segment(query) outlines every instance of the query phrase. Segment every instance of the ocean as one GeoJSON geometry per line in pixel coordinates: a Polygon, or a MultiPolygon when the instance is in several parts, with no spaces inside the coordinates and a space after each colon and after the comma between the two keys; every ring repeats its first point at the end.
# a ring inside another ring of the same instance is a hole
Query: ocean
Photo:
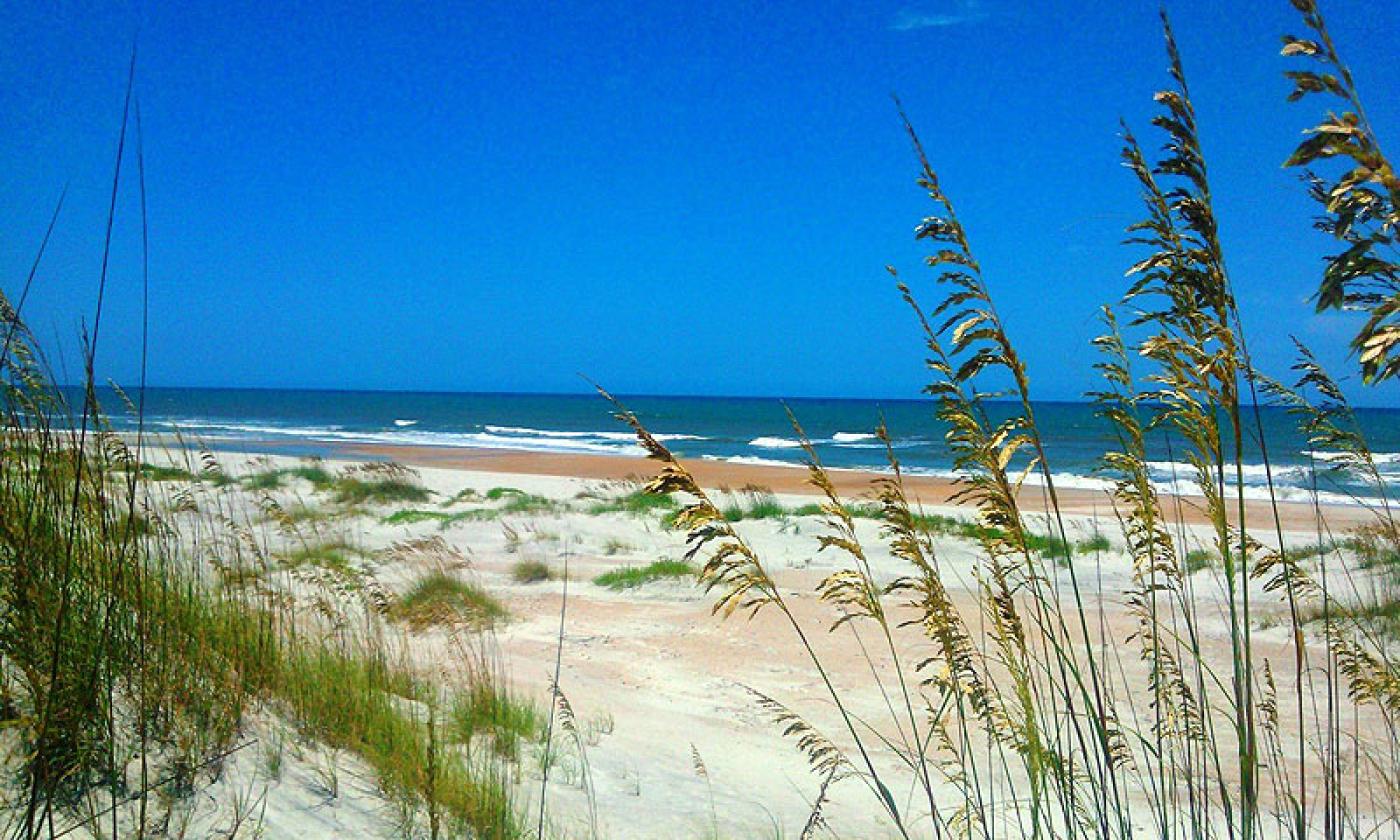
{"type": "MultiPolygon", "coordinates": [[[[401,444],[641,457],[642,451],[626,427],[612,417],[610,405],[596,395],[507,394],[155,388],[146,393],[146,429],[160,433],[176,431],[218,449],[257,449],[259,442],[275,443],[277,452],[324,456],[346,443],[401,444]]],[[[872,433],[882,416],[892,436],[897,457],[907,472],[951,476],[954,470],[931,400],[778,399],[772,398],[629,396],[622,398],[644,424],[680,456],[744,463],[800,466],[803,456],[783,405],[793,411],[827,467],[857,469],[886,469],[883,447],[872,433]]],[[[1321,500],[1332,503],[1373,502],[1378,490],[1312,456],[1292,417],[1279,408],[1264,408],[1262,422],[1275,484],[1282,499],[1307,500],[1315,476],[1321,500]]],[[[1056,485],[1070,487],[1105,486],[1095,472],[1098,457],[1114,444],[1111,430],[1088,403],[1044,402],[1035,407],[1056,485]]],[[[1386,495],[1400,489],[1400,409],[1358,409],[1357,416],[1387,482],[1386,495]]],[[[1181,444],[1160,432],[1152,435],[1150,458],[1153,477],[1161,489],[1192,492],[1181,444]]],[[[1247,496],[1267,495],[1264,461],[1251,441],[1244,474],[1247,496]]],[[[133,430],[136,419],[113,411],[113,425],[120,430],[133,430]]],[[[991,413],[1010,412],[1013,406],[990,405],[991,413]]]]}

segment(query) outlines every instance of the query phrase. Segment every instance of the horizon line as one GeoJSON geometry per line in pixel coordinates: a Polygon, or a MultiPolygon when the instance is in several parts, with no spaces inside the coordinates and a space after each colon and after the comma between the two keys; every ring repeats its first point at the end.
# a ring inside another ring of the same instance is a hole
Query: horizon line
{"type": "MultiPolygon", "coordinates": [[[[283,386],[156,385],[146,384],[146,391],[158,390],[280,392],[454,396],[549,397],[587,398],[602,399],[595,391],[468,390],[394,388],[283,386]]],[[[898,403],[928,403],[936,406],[936,400],[930,396],[896,397],[798,395],[631,392],[612,392],[618,398],[771,401],[898,403]]],[[[1094,400],[1083,397],[1077,399],[1057,398],[1032,398],[1032,404],[1090,405],[1094,400]]],[[[1353,409],[1388,411],[1400,411],[1400,406],[1354,404],[1353,409]]],[[[995,404],[1020,402],[1017,397],[983,400],[995,404]]],[[[126,393],[137,393],[140,386],[127,387],[117,384],[126,393]]],[[[63,384],[62,389],[82,389],[82,384],[63,384]]],[[[1261,408],[1284,407],[1261,404],[1261,408]]]]}

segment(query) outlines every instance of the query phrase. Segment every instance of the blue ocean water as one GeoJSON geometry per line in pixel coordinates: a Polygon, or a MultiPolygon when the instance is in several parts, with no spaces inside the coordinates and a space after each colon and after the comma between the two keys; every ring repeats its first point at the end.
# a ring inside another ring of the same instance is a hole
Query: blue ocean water
{"type": "MultiPolygon", "coordinates": [[[[277,451],[320,456],[345,443],[400,444],[642,456],[629,430],[613,417],[610,405],[596,395],[440,393],[159,388],[146,392],[146,429],[157,432],[179,431],[216,448],[247,448],[261,441],[276,443],[277,451]]],[[[931,400],[882,400],[632,396],[622,398],[648,428],[682,456],[739,462],[799,465],[803,456],[784,406],[793,412],[829,468],[886,468],[883,447],[871,433],[883,416],[902,466],[911,472],[951,476],[953,466],[931,400]]],[[[1376,498],[1377,490],[1311,456],[1293,418],[1279,408],[1264,408],[1262,422],[1274,481],[1283,498],[1306,498],[1315,474],[1325,501],[1376,498]]],[[[1088,403],[1046,402],[1035,407],[1056,482],[1065,486],[1101,486],[1094,472],[1099,456],[1114,444],[1111,430],[1088,403]]],[[[1357,415],[1391,490],[1400,490],[1400,409],[1362,409],[1357,415]]],[[[1181,444],[1159,432],[1151,438],[1152,473],[1163,489],[1190,490],[1181,444]]],[[[1248,494],[1265,494],[1266,473],[1257,445],[1251,442],[1244,478],[1248,494]]],[[[112,418],[118,429],[132,429],[135,418],[118,416],[112,418]]]]}

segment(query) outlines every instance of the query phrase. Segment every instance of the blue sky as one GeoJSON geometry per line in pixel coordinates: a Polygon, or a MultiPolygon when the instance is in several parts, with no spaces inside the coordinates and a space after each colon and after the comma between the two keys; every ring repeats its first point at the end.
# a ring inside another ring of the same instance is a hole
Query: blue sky
{"type": "MultiPolygon", "coordinates": [[[[75,368],[77,333],[92,307],[129,42],[139,25],[138,89],[144,121],[152,243],[151,382],[166,385],[552,391],[580,390],[579,371],[620,392],[913,397],[925,380],[919,336],[882,267],[892,262],[929,302],[937,295],[911,234],[927,208],[889,94],[901,95],[969,229],[1002,312],[1044,398],[1073,398],[1091,386],[1096,306],[1119,297],[1135,253],[1117,244],[1140,211],[1131,177],[1117,164],[1119,116],[1150,139],[1151,93],[1166,81],[1155,3],[979,2],[628,4],[604,1],[583,4],[5,3],[0,45],[1,284],[16,292],[62,185],[70,184],[69,200],[26,315],[66,367],[75,368]]],[[[1311,207],[1283,161],[1321,102],[1287,106],[1277,36],[1300,29],[1286,0],[1223,2],[1169,2],[1196,100],[1230,262],[1257,361],[1283,374],[1296,333],[1342,373],[1349,318],[1310,312],[1324,240],[1310,228],[1311,207]]],[[[1324,9],[1385,143],[1400,150],[1400,70],[1400,3],[1330,3],[1324,9]]],[[[99,365],[104,374],[129,382],[140,331],[135,190],[123,190],[99,365]]],[[[1359,402],[1397,406],[1400,391],[1352,388],[1359,402]]]]}

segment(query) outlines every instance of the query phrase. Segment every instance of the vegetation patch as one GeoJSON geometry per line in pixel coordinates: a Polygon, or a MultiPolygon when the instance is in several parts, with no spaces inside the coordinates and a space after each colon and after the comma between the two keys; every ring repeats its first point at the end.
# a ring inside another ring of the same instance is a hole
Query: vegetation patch
{"type": "Polygon", "coordinates": [[[429,500],[431,492],[419,482],[416,473],[400,465],[389,463],[376,464],[365,464],[336,478],[333,484],[335,499],[339,504],[366,504],[421,503],[429,500]]]}
{"type": "Polygon", "coordinates": [[[487,625],[506,616],[506,611],[500,603],[478,586],[440,570],[428,573],[417,580],[389,609],[390,617],[406,624],[417,632],[433,626],[460,624],[487,625]]]}
{"type": "Polygon", "coordinates": [[[528,493],[510,488],[494,488],[487,493],[487,500],[503,502],[495,509],[501,514],[525,514],[557,512],[566,506],[547,497],[528,493]]]}
{"type": "Polygon", "coordinates": [[[1184,558],[1185,570],[1190,574],[1216,565],[1216,555],[1209,550],[1198,548],[1187,552],[1184,558]]]}
{"type": "Polygon", "coordinates": [[[666,511],[675,510],[680,504],[671,494],[657,494],[649,493],[644,490],[637,490],[620,496],[603,500],[591,506],[587,511],[594,515],[618,512],[639,515],[643,515],[658,511],[666,511]]]}
{"type": "Polygon", "coordinates": [[[1082,554],[1100,553],[1110,550],[1111,544],[1107,536],[1100,533],[1096,533],[1086,539],[1078,541],[1075,545],[1076,552],[1082,554]]]}
{"type": "Polygon", "coordinates": [[[241,482],[245,487],[255,490],[274,490],[281,489],[287,485],[289,479],[299,479],[310,483],[315,490],[325,490],[336,484],[336,478],[327,470],[318,464],[306,464],[292,467],[261,470],[242,477],[241,482]]]}
{"type": "Polygon", "coordinates": [[[521,741],[533,741],[538,737],[542,727],[542,714],[533,704],[511,695],[505,688],[494,681],[478,680],[456,695],[448,711],[449,723],[454,740],[469,746],[483,735],[487,735],[496,754],[518,761],[521,741]]]}
{"type": "Polygon", "coordinates": [[[732,522],[747,520],[780,519],[789,516],[790,512],[780,504],[770,492],[750,492],[745,501],[737,501],[723,507],[721,511],[726,520],[732,522]]]}
{"type": "Polygon", "coordinates": [[[543,561],[531,559],[520,559],[511,568],[512,579],[517,583],[526,584],[546,581],[552,579],[553,574],[549,566],[543,561]]]}
{"type": "Polygon", "coordinates": [[[593,582],[597,585],[617,591],[633,588],[664,579],[693,578],[696,572],[690,565],[682,561],[672,560],[660,560],[643,567],[627,566],[604,573],[594,578],[593,582]]]}
{"type": "Polygon", "coordinates": [[[382,518],[381,522],[385,524],[407,525],[425,522],[437,522],[442,529],[456,523],[466,521],[485,521],[497,518],[501,514],[498,510],[490,508],[479,508],[450,512],[421,509],[406,509],[395,512],[382,518]]]}
{"type": "Polygon", "coordinates": [[[142,478],[149,481],[197,481],[198,477],[185,468],[167,465],[156,465],[143,462],[139,468],[139,473],[142,478]]]}
{"type": "Polygon", "coordinates": [[[308,566],[313,566],[347,574],[355,571],[354,564],[355,560],[367,556],[365,551],[342,540],[333,540],[327,542],[301,546],[283,555],[283,565],[287,568],[298,568],[308,566]]]}
{"type": "Polygon", "coordinates": [[[458,504],[468,502],[477,502],[481,500],[481,495],[474,488],[468,487],[459,491],[449,498],[441,502],[440,506],[445,508],[458,504]]]}

